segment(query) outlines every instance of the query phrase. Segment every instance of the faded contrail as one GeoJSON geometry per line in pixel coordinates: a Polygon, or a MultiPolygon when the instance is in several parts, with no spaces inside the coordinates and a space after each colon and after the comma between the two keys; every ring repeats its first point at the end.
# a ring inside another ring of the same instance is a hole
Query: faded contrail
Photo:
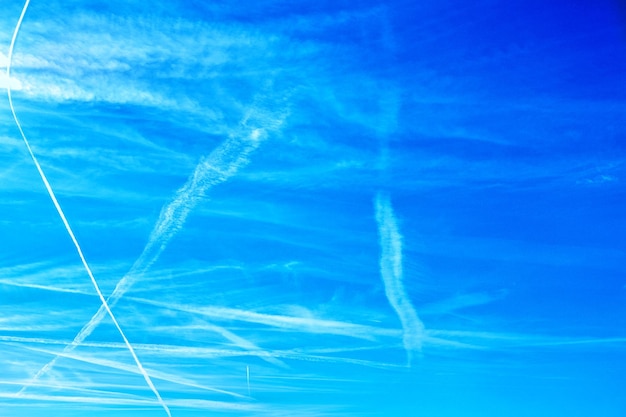
{"type": "MultiPolygon", "coordinates": [[[[141,254],[129,270],[117,284],[113,292],[108,299],[108,306],[114,306],[119,300],[144,273],[156,262],[173,236],[180,230],[190,212],[198,202],[211,187],[225,181],[236,173],[242,167],[247,164],[249,155],[258,147],[266,135],[265,128],[252,128],[248,126],[250,119],[260,118],[265,119],[269,116],[258,110],[248,112],[242,121],[239,129],[235,132],[221,145],[206,157],[202,158],[187,182],[176,192],[173,200],[162,208],[160,215],[141,254]]],[[[84,341],[103,320],[107,311],[101,306],[88,323],[84,325],[72,342],[65,347],[63,352],[67,353],[72,351],[84,341]]],[[[22,394],[25,390],[53,367],[60,356],[57,356],[43,366],[17,394],[22,394]]],[[[270,123],[266,120],[261,120],[259,124],[268,125],[267,129],[274,129],[279,126],[286,115],[282,115],[270,123]]]]}
{"type": "MultiPolygon", "coordinates": [[[[137,366],[149,387],[153,392],[167,414],[171,417],[170,411],[142,365],[133,348],[124,333],[105,299],[89,266],[83,254],[82,250],[50,185],[46,176],[32,150],[15,112],[11,95],[11,86],[9,82],[7,90],[9,104],[14,120],[18,128],[22,138],[35,165],[50,197],[74,245],[83,264],[102,303],[101,308],[109,315],[118,331],[123,339],[137,366]]],[[[13,51],[16,39],[30,0],[26,0],[12,37],[9,49],[7,68],[7,79],[10,79],[10,73],[13,51]]]]}
{"type": "MultiPolygon", "coordinates": [[[[151,372],[153,378],[165,381],[178,385],[200,389],[216,393],[224,394],[239,398],[246,398],[243,395],[236,393],[211,387],[197,383],[182,376],[153,370],[151,372]]],[[[140,374],[136,367],[112,360],[80,355],[71,352],[61,354],[62,357],[89,364],[112,369],[119,370],[135,374],[140,374]]],[[[30,351],[53,355],[57,352],[47,349],[24,345],[23,348],[30,351]]],[[[63,386],[58,384],[57,389],[63,386]]],[[[25,394],[19,397],[24,398],[25,394]]]]}
{"type": "Polygon", "coordinates": [[[391,305],[396,312],[401,322],[403,330],[403,344],[408,356],[408,365],[410,366],[413,352],[420,352],[425,335],[423,325],[411,303],[403,285],[402,254],[402,237],[398,230],[396,220],[389,196],[379,192],[376,197],[375,202],[376,219],[378,226],[381,249],[380,270],[384,285],[386,295],[391,305]]]}
{"type": "Polygon", "coordinates": [[[253,311],[231,308],[207,306],[201,307],[160,302],[138,298],[132,298],[133,301],[165,308],[167,309],[181,311],[208,317],[219,320],[234,320],[260,324],[288,331],[304,332],[322,334],[331,334],[368,340],[376,340],[378,336],[389,337],[396,337],[400,334],[399,330],[380,328],[372,326],[339,321],[307,317],[300,317],[260,313],[253,311]]]}

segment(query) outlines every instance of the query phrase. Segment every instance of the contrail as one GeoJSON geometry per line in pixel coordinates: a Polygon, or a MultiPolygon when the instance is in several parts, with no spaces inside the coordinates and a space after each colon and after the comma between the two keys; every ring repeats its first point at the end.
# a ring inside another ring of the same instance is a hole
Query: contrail
{"type": "MultiPolygon", "coordinates": [[[[84,405],[89,405],[88,410],[99,410],[95,407],[110,405],[131,407],[141,407],[142,410],[154,404],[149,401],[144,399],[132,398],[108,397],[96,397],[93,395],[78,396],[46,395],[48,394],[36,395],[29,394],[22,397],[23,403],[16,403],[14,400],[11,404],[32,406],[32,401],[37,401],[47,403],[67,403],[73,405],[75,410],[80,410],[82,414],[86,414],[84,405]]],[[[261,405],[246,403],[227,401],[206,400],[189,398],[179,398],[169,401],[173,405],[181,408],[202,410],[229,411],[247,412],[247,415],[259,415],[263,411],[267,411],[261,405]]],[[[15,400],[15,395],[0,392],[0,399],[6,399],[15,400]]],[[[53,408],[53,404],[47,404],[47,408],[53,408]]],[[[92,414],[100,414],[96,412],[92,411],[92,414]]],[[[271,415],[285,415],[275,413],[271,415]]],[[[265,413],[262,415],[269,415],[265,413]]]]}
{"type": "Polygon", "coordinates": [[[322,334],[331,334],[370,340],[376,340],[378,336],[389,337],[397,337],[400,331],[393,329],[380,328],[372,326],[332,320],[304,317],[298,317],[261,313],[239,309],[207,306],[199,307],[160,302],[139,298],[132,298],[133,301],[165,308],[208,317],[218,320],[234,320],[260,324],[288,331],[304,332],[322,334]]]}
{"type": "MultiPolygon", "coordinates": [[[[243,395],[236,393],[200,384],[179,375],[159,371],[151,370],[152,377],[175,384],[227,395],[239,398],[246,398],[243,395]]],[[[60,356],[62,357],[89,364],[136,374],[140,374],[136,367],[112,360],[110,360],[94,357],[78,355],[70,352],[71,353],[61,353],[60,356]]],[[[26,350],[49,354],[56,354],[56,352],[48,349],[29,346],[21,346],[26,350]]],[[[24,394],[19,397],[24,397],[24,394]]],[[[16,398],[19,396],[15,395],[16,398]]]]}
{"type": "Polygon", "coordinates": [[[389,196],[379,192],[376,197],[375,202],[376,221],[378,225],[381,250],[380,265],[380,270],[384,285],[386,295],[391,305],[396,312],[401,322],[403,330],[403,344],[408,356],[408,365],[410,366],[413,352],[419,352],[425,337],[424,326],[411,303],[403,285],[402,254],[402,237],[398,230],[396,220],[389,196]]]}
{"type": "MultiPolygon", "coordinates": [[[[190,212],[212,186],[224,182],[232,176],[242,167],[248,163],[248,157],[259,145],[266,135],[266,129],[248,126],[250,119],[261,118],[260,125],[268,125],[267,129],[274,129],[280,126],[285,116],[284,114],[268,123],[269,116],[258,110],[248,111],[243,119],[239,128],[224,142],[210,154],[201,160],[188,180],[176,193],[172,201],[162,208],[159,217],[141,254],[129,270],[117,284],[113,292],[108,299],[108,306],[114,306],[118,301],[131,287],[158,259],[171,239],[181,228],[190,212]]],[[[101,322],[107,314],[107,310],[102,305],[87,324],[83,326],[72,342],[64,348],[63,353],[71,352],[85,340],[101,322]]],[[[60,356],[57,356],[44,365],[18,393],[22,394],[25,390],[53,367],[60,356]]]]}
{"type": "MultiPolygon", "coordinates": [[[[168,415],[171,417],[170,411],[142,365],[133,348],[124,333],[105,299],[93,274],[85,258],[81,248],[58,201],[52,188],[48,181],[46,176],[33,152],[15,112],[11,94],[11,86],[9,82],[7,88],[7,92],[9,104],[12,115],[30,155],[36,167],[48,193],[77,251],[83,265],[88,274],[95,289],[102,303],[102,307],[110,317],[125,343],[144,379],[168,415]]],[[[12,37],[9,49],[7,64],[7,78],[10,79],[10,71],[11,67],[13,50],[18,33],[29,4],[30,0],[26,0],[12,37]]]]}
{"type": "Polygon", "coordinates": [[[249,398],[251,396],[250,383],[250,370],[248,365],[247,364],[246,368],[247,384],[248,394],[249,398]]]}

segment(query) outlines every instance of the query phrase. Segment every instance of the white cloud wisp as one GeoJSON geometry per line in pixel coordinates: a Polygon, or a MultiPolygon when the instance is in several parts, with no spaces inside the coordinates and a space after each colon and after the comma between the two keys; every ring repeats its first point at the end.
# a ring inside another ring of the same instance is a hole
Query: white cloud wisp
{"type": "Polygon", "coordinates": [[[381,276],[385,287],[385,292],[390,304],[396,312],[401,322],[403,330],[403,343],[408,356],[408,365],[410,366],[413,352],[420,352],[424,338],[424,326],[413,307],[404,287],[403,282],[402,255],[402,237],[399,232],[396,220],[389,196],[379,192],[376,197],[375,202],[376,219],[378,226],[381,250],[380,265],[381,276]]]}

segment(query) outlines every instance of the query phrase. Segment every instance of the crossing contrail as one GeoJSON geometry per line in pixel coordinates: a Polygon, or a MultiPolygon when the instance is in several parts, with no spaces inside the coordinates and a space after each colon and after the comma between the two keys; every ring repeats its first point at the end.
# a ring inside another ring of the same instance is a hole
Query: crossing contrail
{"type": "MultiPolygon", "coordinates": [[[[259,145],[257,140],[239,140],[231,138],[215,150],[207,157],[202,159],[187,182],[177,191],[173,200],[163,208],[144,249],[129,271],[121,279],[108,299],[109,305],[114,306],[119,300],[132,286],[158,259],[174,235],[179,231],[193,208],[211,186],[225,181],[231,176],[243,165],[247,163],[247,156],[259,145]]],[[[102,307],[80,331],[68,348],[72,350],[88,337],[104,318],[106,314],[102,307]]]]}
{"type": "MultiPolygon", "coordinates": [[[[253,108],[244,117],[238,129],[216,149],[201,160],[187,181],[175,194],[174,198],[162,208],[158,219],[142,252],[130,269],[120,280],[107,300],[109,308],[114,306],[119,300],[146,271],[157,261],[169,242],[182,227],[191,211],[211,187],[227,180],[248,163],[248,156],[256,149],[267,134],[266,130],[277,129],[282,123],[286,114],[273,118],[268,114],[253,108]],[[265,127],[256,127],[261,124],[265,127]]],[[[67,354],[75,349],[88,337],[107,315],[107,311],[103,305],[83,327],[71,342],[64,348],[63,353],[67,354]]],[[[61,355],[55,357],[42,367],[17,394],[21,394],[32,384],[52,369],[61,355]]]]}
{"type": "MultiPolygon", "coordinates": [[[[30,145],[16,114],[12,100],[10,82],[7,87],[7,92],[10,109],[17,127],[49,195],[77,251],[83,265],[102,303],[102,308],[110,317],[122,338],[149,387],[155,395],[158,401],[170,417],[171,413],[143,366],[115,317],[102,293],[98,284],[85,258],[82,250],[58,201],[53,190],[30,145]]],[[[10,73],[14,46],[21,25],[29,4],[30,0],[26,0],[12,36],[9,50],[7,66],[7,79],[10,79],[10,73]]]]}
{"type": "Polygon", "coordinates": [[[380,265],[380,270],[388,300],[398,316],[401,322],[403,330],[403,344],[408,356],[408,365],[410,366],[413,352],[420,352],[424,336],[424,326],[412,305],[403,284],[402,255],[402,237],[399,232],[396,220],[389,196],[380,192],[376,195],[375,204],[376,220],[378,225],[381,250],[380,265]]]}

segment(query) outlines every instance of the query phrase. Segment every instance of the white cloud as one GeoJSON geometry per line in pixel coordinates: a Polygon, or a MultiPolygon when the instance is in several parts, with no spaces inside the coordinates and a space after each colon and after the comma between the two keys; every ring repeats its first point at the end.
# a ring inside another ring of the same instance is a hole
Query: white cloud
{"type": "Polygon", "coordinates": [[[12,76],[8,78],[6,73],[7,72],[4,71],[0,72],[0,89],[6,90],[10,85],[11,90],[14,91],[12,90],[18,91],[23,89],[23,87],[22,82],[18,79],[12,76]]]}
{"type": "Polygon", "coordinates": [[[7,76],[6,70],[8,63],[8,57],[1,52],[0,53],[0,89],[6,89],[10,86],[12,90],[22,90],[22,84],[19,79],[12,76],[10,79],[7,76]]]}
{"type": "Polygon", "coordinates": [[[402,248],[402,236],[399,231],[391,202],[386,194],[378,193],[375,200],[376,221],[378,225],[381,250],[380,263],[380,271],[389,303],[396,312],[402,324],[403,330],[403,343],[408,355],[408,364],[411,364],[412,352],[420,352],[424,336],[424,326],[417,314],[404,287],[403,281],[402,248]]]}

